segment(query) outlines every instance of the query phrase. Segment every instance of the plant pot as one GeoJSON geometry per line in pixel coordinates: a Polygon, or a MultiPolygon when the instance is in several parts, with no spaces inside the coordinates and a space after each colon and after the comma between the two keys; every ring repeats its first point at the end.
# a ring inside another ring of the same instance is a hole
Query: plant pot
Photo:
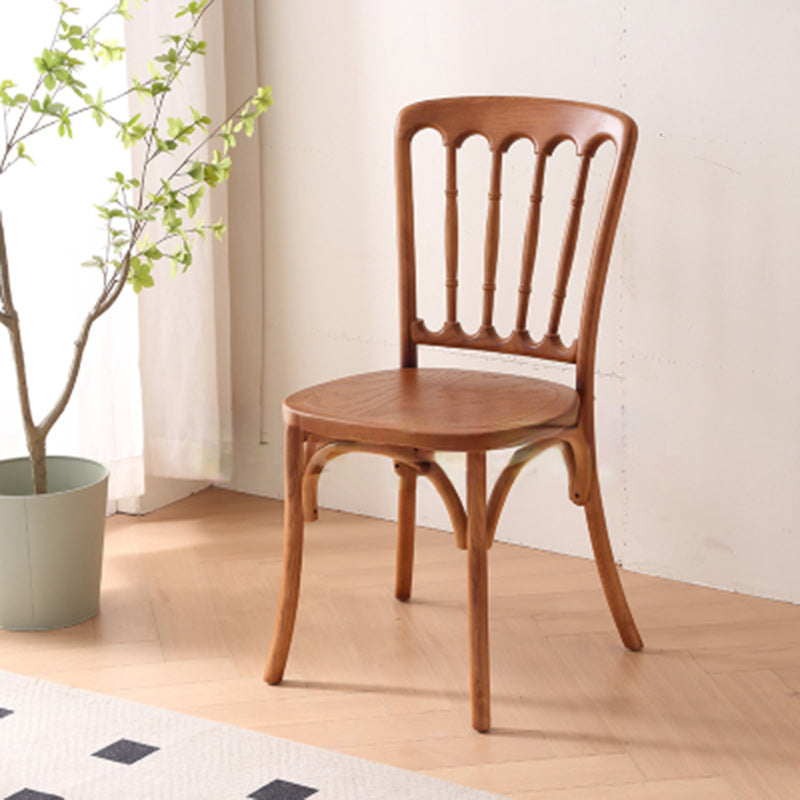
{"type": "Polygon", "coordinates": [[[15,630],[44,630],[69,626],[86,620],[98,613],[109,470],[95,462],[78,458],[48,456],[48,493],[37,496],[33,492],[28,458],[0,461],[0,628],[15,630]]]}

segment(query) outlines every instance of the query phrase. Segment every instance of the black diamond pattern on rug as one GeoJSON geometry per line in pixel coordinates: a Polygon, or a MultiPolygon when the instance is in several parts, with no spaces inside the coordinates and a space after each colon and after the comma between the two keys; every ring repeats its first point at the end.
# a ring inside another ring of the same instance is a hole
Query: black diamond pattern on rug
{"type": "Polygon", "coordinates": [[[64,798],[58,795],[49,794],[26,788],[25,788],[3,799],[4,800],[64,800],[64,798]]]}
{"type": "Polygon", "coordinates": [[[123,764],[131,765],[159,750],[157,747],[126,739],[123,738],[92,754],[92,756],[123,764]]]}
{"type": "Polygon", "coordinates": [[[0,708],[0,719],[1,719],[14,713],[13,710],[8,709],[4,708],[0,708]]]}
{"type": "Polygon", "coordinates": [[[317,793],[317,789],[312,788],[289,782],[278,779],[262,787],[249,795],[247,796],[255,800],[304,800],[312,795],[317,793]]]}

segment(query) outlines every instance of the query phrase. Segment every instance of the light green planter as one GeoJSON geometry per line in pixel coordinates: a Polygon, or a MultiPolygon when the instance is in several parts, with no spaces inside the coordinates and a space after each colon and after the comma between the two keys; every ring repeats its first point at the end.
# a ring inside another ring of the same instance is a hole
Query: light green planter
{"type": "Polygon", "coordinates": [[[47,458],[49,493],[42,495],[33,495],[29,463],[27,458],[0,461],[0,628],[15,630],[43,630],[63,627],[84,621],[98,613],[109,470],[98,463],[78,458],[51,456],[47,458]]]}

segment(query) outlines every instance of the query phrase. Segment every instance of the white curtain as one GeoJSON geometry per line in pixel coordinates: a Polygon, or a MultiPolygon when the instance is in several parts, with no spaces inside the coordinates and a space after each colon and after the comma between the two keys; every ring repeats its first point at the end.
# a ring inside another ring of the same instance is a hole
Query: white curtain
{"type": "MultiPolygon", "coordinates": [[[[40,420],[53,404],[64,383],[78,326],[101,286],[99,272],[79,266],[102,248],[105,236],[93,206],[110,195],[107,179],[128,157],[107,126],[99,130],[88,120],[76,120],[74,140],[60,139],[55,135],[37,135],[25,143],[36,165],[20,162],[0,178],[0,208],[3,214],[14,295],[22,326],[35,416],[40,420]]],[[[143,488],[142,423],[139,382],[136,302],[131,292],[94,325],[76,391],[66,413],[53,429],[48,442],[49,454],[81,455],[101,461],[111,468],[110,497],[115,498],[139,494],[143,488]]],[[[33,60],[50,42],[55,28],[57,7],[51,0],[28,0],[14,5],[14,24],[0,26],[0,79],[13,79],[22,91],[30,91],[36,76],[33,60]]],[[[26,452],[8,339],[4,328],[0,332],[0,459],[21,456],[26,452]]],[[[120,65],[104,72],[107,97],[124,85],[124,68],[120,65]]],[[[83,0],[81,22],[92,23],[109,0],[83,0]]],[[[110,34],[122,37],[122,24],[110,34]]]]}
{"type": "MultiPolygon", "coordinates": [[[[145,455],[147,475],[174,478],[217,480],[230,478],[232,455],[230,352],[230,298],[227,245],[212,236],[195,244],[193,264],[186,273],[170,278],[168,265],[156,277],[156,288],[141,292],[139,306],[142,390],[145,424],[145,455]]],[[[217,122],[225,115],[225,93],[222,3],[217,1],[204,16],[197,36],[208,43],[208,52],[183,77],[170,99],[171,108],[187,117],[188,105],[206,111],[217,122]]],[[[164,34],[183,31],[188,17],[174,20],[177,1],[142,3],[126,26],[129,74],[148,77],[146,62],[152,57],[164,34]]],[[[206,195],[200,214],[210,221],[227,217],[227,189],[224,184],[206,195]]]]}

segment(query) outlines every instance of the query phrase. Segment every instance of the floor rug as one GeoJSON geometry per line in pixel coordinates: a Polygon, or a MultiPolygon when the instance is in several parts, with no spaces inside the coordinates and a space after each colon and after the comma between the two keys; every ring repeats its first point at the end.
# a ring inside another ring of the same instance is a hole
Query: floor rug
{"type": "Polygon", "coordinates": [[[0,671],[0,800],[306,800],[503,800],[498,796],[378,764],[219,723],[0,671]]]}

